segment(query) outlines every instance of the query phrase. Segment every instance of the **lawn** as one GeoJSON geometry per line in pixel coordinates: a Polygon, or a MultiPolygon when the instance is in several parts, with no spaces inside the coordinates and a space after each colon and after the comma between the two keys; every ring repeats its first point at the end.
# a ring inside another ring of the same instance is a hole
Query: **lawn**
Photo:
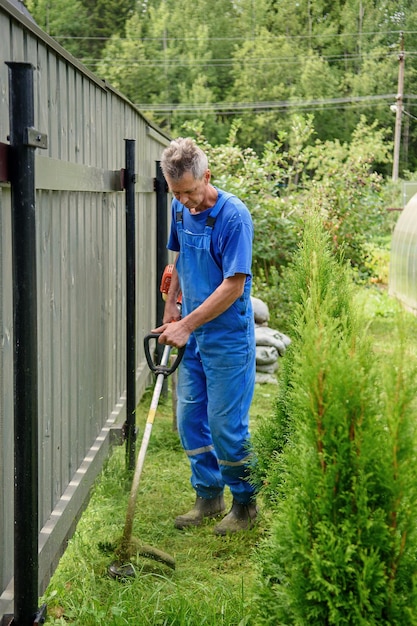
{"type": "MultiPolygon", "coordinates": [[[[141,556],[134,560],[136,576],[123,581],[113,579],[108,574],[108,567],[114,559],[112,546],[122,534],[131,478],[126,472],[124,446],[115,449],[94,488],[90,502],[42,600],[49,606],[46,624],[113,625],[240,626],[254,624],[251,614],[256,573],[252,555],[268,528],[267,513],[261,509],[260,522],[254,530],[236,536],[218,537],[211,532],[215,521],[209,521],[201,527],[183,531],[176,530],[173,525],[174,516],[189,509],[195,498],[190,485],[188,463],[173,427],[171,393],[167,394],[159,404],[141,480],[133,533],[135,537],[172,555],[176,561],[176,571],[141,556]]],[[[395,341],[396,313],[399,307],[382,291],[372,288],[358,290],[357,303],[364,307],[376,352],[389,355],[395,341]]],[[[257,385],[251,411],[252,429],[256,429],[257,416],[273,414],[277,385],[257,385]]],[[[148,389],[138,408],[139,444],[150,403],[152,390],[148,389]]],[[[407,340],[417,349],[417,318],[406,313],[404,323],[407,340]]],[[[230,505],[230,494],[226,493],[226,500],[230,505]]]]}
{"type": "MultiPolygon", "coordinates": [[[[89,504],[42,600],[48,604],[47,624],[119,625],[206,624],[246,624],[251,600],[250,590],[255,573],[250,557],[265,529],[263,517],[257,528],[240,536],[218,537],[211,532],[216,521],[209,521],[201,527],[183,531],[176,530],[173,525],[174,516],[191,508],[195,495],[190,485],[188,462],[173,428],[171,392],[160,400],[141,479],[133,533],[134,537],[172,555],[176,561],[175,571],[143,557],[135,559],[136,577],[120,582],[109,577],[107,569],[114,559],[112,547],[123,531],[131,478],[126,474],[124,446],[115,449],[95,487],[89,504]]],[[[256,425],[256,415],[272,410],[277,385],[257,385],[253,407],[253,424],[256,425]]],[[[143,397],[138,409],[139,445],[150,404],[152,388],[143,397]]],[[[225,499],[230,506],[231,498],[228,492],[225,499]]]]}

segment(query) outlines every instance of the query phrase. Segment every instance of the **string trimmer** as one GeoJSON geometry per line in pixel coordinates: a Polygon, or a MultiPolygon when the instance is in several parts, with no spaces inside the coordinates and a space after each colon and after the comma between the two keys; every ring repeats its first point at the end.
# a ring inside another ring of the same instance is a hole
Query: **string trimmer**
{"type": "Polygon", "coordinates": [[[120,579],[135,575],[135,569],[131,562],[132,556],[137,555],[150,558],[166,565],[175,570],[175,559],[170,555],[152,546],[141,543],[132,536],[134,518],[139,485],[143,466],[147,450],[159,400],[163,386],[164,379],[174,372],[182,359],[184,348],[180,349],[176,358],[172,365],[168,366],[171,347],[165,346],[159,365],[154,362],[150,354],[149,343],[151,339],[157,339],[159,334],[150,334],[145,337],[144,341],[145,355],[150,369],[157,376],[150,407],[138,456],[134,473],[128,504],[123,535],[118,543],[116,551],[117,560],[112,563],[107,570],[112,577],[120,579]]]}

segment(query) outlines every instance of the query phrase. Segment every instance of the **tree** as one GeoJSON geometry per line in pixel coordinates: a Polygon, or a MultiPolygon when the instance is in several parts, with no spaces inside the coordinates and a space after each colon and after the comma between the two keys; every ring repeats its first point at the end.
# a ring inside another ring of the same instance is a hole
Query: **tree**
{"type": "Polygon", "coordinates": [[[255,444],[255,453],[264,469],[265,503],[273,512],[271,533],[259,550],[258,624],[308,624],[312,626],[354,624],[366,626],[411,626],[416,623],[417,595],[414,582],[417,571],[417,529],[415,525],[417,510],[417,492],[413,470],[416,460],[417,433],[413,410],[415,369],[407,357],[404,336],[391,360],[379,361],[366,337],[366,327],[355,310],[348,272],[332,255],[330,242],[316,214],[307,218],[302,245],[295,255],[291,282],[294,306],[291,349],[286,354],[275,420],[265,421],[255,444]]]}
{"type": "Polygon", "coordinates": [[[158,39],[148,36],[155,31],[149,31],[148,19],[146,15],[136,13],[126,22],[126,35],[123,39],[116,35],[112,36],[105,46],[102,59],[97,68],[97,73],[126,95],[134,103],[152,103],[153,97],[159,96],[168,83],[163,58],[164,52],[158,39]]]}
{"type": "Polygon", "coordinates": [[[28,0],[27,4],[29,9],[40,27],[53,37],[70,52],[94,70],[103,48],[108,38],[113,34],[123,34],[124,26],[127,19],[132,13],[136,4],[135,0],[28,0]]]}
{"type": "Polygon", "coordinates": [[[136,4],[136,0],[82,0],[83,4],[87,10],[89,18],[89,37],[86,42],[86,50],[84,58],[85,62],[94,67],[99,59],[107,40],[114,34],[118,34],[123,36],[125,24],[127,20],[133,13],[136,4]]]}
{"type": "Polygon", "coordinates": [[[64,47],[75,56],[82,57],[87,50],[86,39],[81,40],[78,38],[86,38],[88,34],[89,17],[86,9],[81,0],[76,0],[69,2],[61,2],[58,0],[28,0],[27,6],[40,28],[53,37],[64,47]]]}
{"type": "MultiPolygon", "coordinates": [[[[407,107],[401,153],[402,167],[412,169],[417,165],[417,126],[413,121],[413,94],[417,88],[417,77],[412,54],[406,50],[414,44],[407,32],[417,30],[417,11],[412,0],[383,0],[377,3],[373,0],[301,0],[295,4],[276,0],[189,0],[179,3],[174,0],[106,0],[28,0],[28,4],[39,24],[105,80],[114,85],[161,126],[174,134],[183,133],[183,123],[204,120],[207,134],[214,143],[222,143],[227,138],[233,118],[240,117],[239,141],[261,152],[265,143],[276,139],[282,131],[290,131],[292,113],[314,114],[316,136],[322,140],[349,141],[361,115],[393,132],[395,119],[390,109],[397,89],[400,30],[406,33],[405,103],[407,107]]],[[[381,170],[389,173],[389,166],[381,170]]]]}
{"type": "Polygon", "coordinates": [[[246,145],[251,145],[256,149],[261,149],[262,144],[268,141],[272,141],[277,137],[279,130],[289,128],[288,117],[285,108],[278,113],[273,110],[268,110],[268,103],[276,101],[283,102],[291,99],[293,83],[298,80],[301,69],[293,48],[284,38],[277,38],[264,28],[256,29],[255,36],[249,40],[245,41],[235,52],[232,76],[233,81],[230,91],[230,99],[236,102],[247,103],[247,109],[242,117],[243,122],[240,133],[240,142],[246,145]],[[260,106],[264,105],[264,109],[251,108],[251,104],[260,106]]]}

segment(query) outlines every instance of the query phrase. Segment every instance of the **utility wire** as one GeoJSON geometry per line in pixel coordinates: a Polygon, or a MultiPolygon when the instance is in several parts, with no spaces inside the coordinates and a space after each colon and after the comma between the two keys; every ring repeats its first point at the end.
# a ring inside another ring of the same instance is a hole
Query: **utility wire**
{"type": "Polygon", "coordinates": [[[260,111],[285,110],[293,108],[311,108],[324,107],[330,105],[355,104],[377,103],[384,100],[395,100],[397,94],[381,94],[383,95],[365,96],[357,96],[323,99],[291,101],[240,102],[229,103],[173,104],[156,104],[136,103],[135,106],[142,110],[158,113],[173,113],[210,112],[220,114],[232,111],[260,111]]]}
{"type": "MultiPolygon", "coordinates": [[[[378,105],[375,103],[352,103],[345,105],[338,105],[318,107],[302,107],[304,106],[297,107],[297,112],[306,114],[311,113],[313,114],[319,111],[320,113],[330,111],[343,111],[344,113],[359,109],[369,109],[378,105]]],[[[214,110],[204,112],[204,116],[211,115],[219,115],[222,117],[236,116],[243,115],[245,112],[227,111],[218,112],[214,110]]],[[[251,112],[251,115],[262,115],[274,112],[271,110],[256,110],[251,112]]],[[[145,107],[141,112],[147,112],[145,107]]],[[[277,111],[275,113],[281,113],[284,111],[277,111]]],[[[203,114],[199,113],[199,117],[203,114]]],[[[182,113],[184,116],[186,113],[182,113]]],[[[168,113],[169,116],[171,113],[168,113]]]]}
{"type": "MultiPolygon", "coordinates": [[[[283,40],[304,39],[308,40],[317,39],[341,38],[350,37],[354,38],[379,35],[377,36],[408,34],[413,35],[417,34],[417,31],[407,31],[400,29],[401,30],[376,31],[372,31],[349,33],[319,33],[308,35],[271,34],[266,37],[253,37],[244,35],[237,37],[212,37],[204,38],[203,41],[242,41],[253,40],[260,41],[283,40]]],[[[203,40],[196,37],[189,37],[167,36],[161,37],[116,37],[121,41],[159,41],[163,39],[165,41],[198,41],[203,40]]],[[[48,34],[55,39],[104,41],[109,40],[112,36],[75,36],[59,34],[60,35],[54,35],[50,33],[48,34]]]]}
{"type": "MultiPolygon", "coordinates": [[[[114,57],[110,58],[97,59],[89,58],[82,58],[83,64],[96,65],[104,64],[111,67],[115,66],[117,67],[139,65],[142,67],[226,67],[231,66],[241,60],[232,57],[226,58],[217,58],[202,60],[162,59],[158,60],[128,59],[114,57]]],[[[312,57],[308,55],[294,56],[270,57],[253,57],[245,58],[244,63],[246,65],[258,64],[269,65],[279,64],[284,62],[287,64],[299,65],[300,61],[308,61],[312,57]]],[[[334,55],[321,55],[315,58],[327,61],[341,61],[344,63],[373,58],[377,59],[397,57],[398,53],[394,52],[382,53],[334,55]]],[[[417,51],[413,52],[407,52],[407,56],[417,55],[417,51]]]]}

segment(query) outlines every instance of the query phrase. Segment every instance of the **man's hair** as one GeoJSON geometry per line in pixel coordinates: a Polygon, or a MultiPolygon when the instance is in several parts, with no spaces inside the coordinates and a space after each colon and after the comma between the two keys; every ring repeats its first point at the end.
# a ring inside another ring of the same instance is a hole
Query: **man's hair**
{"type": "Polygon", "coordinates": [[[171,141],[170,145],[163,151],[160,164],[163,174],[168,176],[177,182],[187,172],[191,172],[195,179],[201,179],[208,168],[208,160],[205,154],[195,143],[192,138],[181,138],[171,141]]]}

